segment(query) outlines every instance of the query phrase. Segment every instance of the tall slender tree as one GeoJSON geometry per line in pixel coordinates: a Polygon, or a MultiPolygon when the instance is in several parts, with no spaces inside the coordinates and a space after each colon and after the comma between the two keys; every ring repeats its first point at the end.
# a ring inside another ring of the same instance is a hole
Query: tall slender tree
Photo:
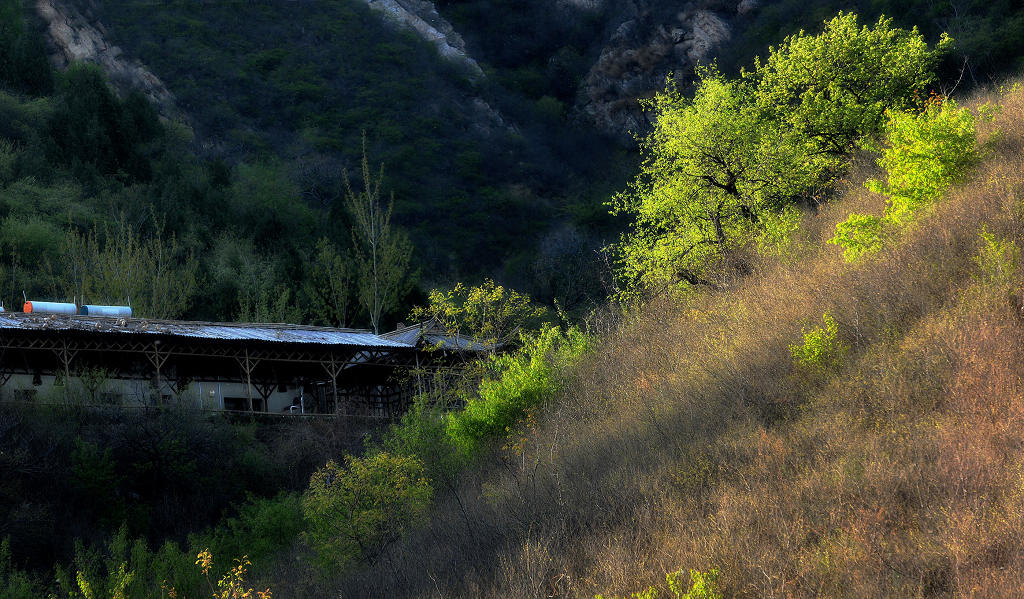
{"type": "Polygon", "coordinates": [[[347,171],[343,171],[346,194],[346,205],[352,218],[352,236],[358,264],[358,297],[361,305],[367,310],[374,333],[379,332],[381,315],[397,306],[398,302],[411,285],[409,277],[412,247],[407,235],[403,232],[392,228],[391,218],[394,199],[393,193],[386,206],[382,205],[380,196],[383,177],[383,163],[375,179],[370,170],[366,147],[366,136],[364,131],[362,141],[361,173],[363,180],[363,190],[357,193],[352,188],[347,171]]]}

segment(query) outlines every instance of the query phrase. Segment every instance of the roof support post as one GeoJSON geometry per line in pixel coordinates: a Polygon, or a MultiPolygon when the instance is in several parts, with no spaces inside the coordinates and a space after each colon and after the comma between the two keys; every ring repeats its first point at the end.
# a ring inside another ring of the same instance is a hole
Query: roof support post
{"type": "Polygon", "coordinates": [[[13,373],[13,369],[7,368],[6,365],[6,348],[0,348],[0,387],[5,386],[9,381],[13,373]]]}
{"type": "Polygon", "coordinates": [[[69,344],[66,338],[62,338],[60,345],[54,348],[53,350],[62,366],[64,378],[65,401],[69,400],[70,378],[70,362],[78,352],[77,347],[73,344],[69,344]]]}
{"type": "Polygon", "coordinates": [[[247,392],[250,412],[254,412],[254,408],[252,382],[252,373],[259,361],[259,360],[251,357],[248,348],[245,348],[243,357],[236,358],[246,377],[247,392]]]}
{"type": "Polygon", "coordinates": [[[325,369],[330,377],[332,382],[333,396],[335,403],[335,413],[337,414],[340,409],[340,403],[338,399],[338,378],[346,363],[345,361],[339,361],[335,353],[332,352],[329,356],[329,360],[320,362],[325,369]]]}
{"type": "Polygon", "coordinates": [[[422,377],[422,371],[420,367],[419,356],[419,351],[418,348],[414,354],[415,358],[416,375],[417,379],[418,393],[421,397],[424,393],[422,377]]]}
{"type": "Polygon", "coordinates": [[[163,402],[161,386],[162,388],[161,371],[163,366],[166,362],[168,358],[168,352],[161,351],[160,347],[161,341],[158,339],[153,342],[151,350],[146,352],[146,357],[154,367],[156,376],[155,386],[157,397],[157,404],[161,406],[163,402]]]}

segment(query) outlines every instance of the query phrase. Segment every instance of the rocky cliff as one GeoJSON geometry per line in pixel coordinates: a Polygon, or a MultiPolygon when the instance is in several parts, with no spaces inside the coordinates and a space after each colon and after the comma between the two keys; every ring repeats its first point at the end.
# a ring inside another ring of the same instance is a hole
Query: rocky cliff
{"type": "Polygon", "coordinates": [[[483,72],[475,60],[467,54],[464,41],[451,25],[437,11],[434,3],[426,0],[367,0],[370,8],[380,12],[393,22],[410,29],[429,42],[435,45],[440,55],[451,61],[464,66],[472,78],[483,77],[483,72]]]}
{"type": "MultiPolygon", "coordinates": [[[[175,99],[164,83],[140,62],[130,58],[118,46],[107,43],[107,31],[96,15],[96,10],[92,0],[79,1],[76,6],[61,0],[36,0],[35,8],[45,24],[51,60],[56,67],[62,69],[72,62],[90,62],[98,65],[105,71],[119,94],[137,90],[145,94],[164,116],[180,116],[175,107],[175,99]]],[[[463,39],[446,20],[439,15],[432,2],[425,0],[367,0],[369,7],[400,26],[407,27],[435,46],[441,56],[465,67],[469,75],[474,78],[483,76],[483,72],[475,60],[468,56],[463,39]]]]}
{"type": "Polygon", "coordinates": [[[604,131],[630,143],[634,133],[644,131],[649,124],[649,117],[642,108],[640,100],[651,96],[665,85],[666,78],[671,72],[680,83],[691,77],[697,65],[710,63],[716,49],[731,39],[733,20],[754,10],[759,3],[755,0],[743,0],[739,2],[706,1],[689,3],[680,10],[666,10],[665,3],[654,0],[628,4],[619,23],[594,64],[582,81],[576,109],[604,131]]]}
{"type": "Polygon", "coordinates": [[[62,69],[72,62],[89,62],[99,65],[106,73],[118,93],[123,95],[134,89],[145,94],[163,116],[178,116],[173,95],[159,78],[147,69],[141,62],[128,58],[119,47],[106,43],[106,30],[91,11],[91,1],[85,4],[84,12],[60,0],[36,0],[35,8],[45,24],[50,50],[50,57],[55,66],[62,69]]]}

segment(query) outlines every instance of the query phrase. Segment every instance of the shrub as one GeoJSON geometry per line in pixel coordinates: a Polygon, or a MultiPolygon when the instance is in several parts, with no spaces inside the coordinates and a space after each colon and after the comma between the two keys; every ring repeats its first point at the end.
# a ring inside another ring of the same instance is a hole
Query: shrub
{"type": "Polygon", "coordinates": [[[854,214],[836,226],[836,234],[829,242],[844,248],[844,258],[851,262],[879,251],[887,236],[913,220],[921,210],[935,203],[952,185],[961,180],[978,158],[974,118],[970,112],[949,99],[933,98],[920,113],[889,111],[885,129],[888,146],[883,151],[878,163],[887,172],[887,182],[871,180],[865,184],[871,190],[889,197],[882,217],[854,214]]]}
{"type": "MultiPolygon", "coordinates": [[[[691,569],[689,573],[691,586],[685,592],[680,579],[684,571],[680,570],[666,574],[666,582],[673,599],[721,599],[722,595],[717,587],[718,569],[713,569],[705,573],[691,569]]],[[[631,594],[628,599],[657,599],[659,595],[657,589],[653,586],[631,594]]],[[[606,598],[602,595],[597,595],[594,599],[616,599],[612,597],[606,598]]]]}
{"type": "Polygon", "coordinates": [[[1013,240],[999,238],[983,228],[980,234],[983,244],[979,252],[974,259],[975,263],[980,269],[980,281],[997,289],[1011,289],[1016,278],[1020,255],[1020,249],[1013,240]]]}
{"type": "Polygon", "coordinates": [[[489,363],[490,371],[498,374],[495,378],[487,378],[480,384],[477,396],[469,398],[465,409],[448,415],[446,433],[449,440],[465,458],[478,453],[487,442],[501,435],[509,433],[528,412],[559,391],[560,385],[558,371],[574,362],[589,349],[590,338],[575,328],[563,334],[557,327],[547,327],[534,336],[524,336],[522,348],[515,353],[493,356],[489,363]]]}
{"type": "Polygon", "coordinates": [[[28,573],[19,570],[13,567],[9,537],[0,541],[0,596],[9,599],[34,599],[41,596],[38,583],[30,577],[28,573]]]}
{"type": "Polygon", "coordinates": [[[921,113],[890,111],[885,128],[888,147],[884,149],[878,163],[887,173],[887,183],[872,180],[867,183],[869,189],[890,196],[885,217],[897,225],[905,224],[922,207],[936,202],[947,189],[963,177],[977,160],[976,137],[974,118],[969,110],[961,107],[952,99],[932,98],[921,113]]]}
{"type": "MultiPolygon", "coordinates": [[[[213,547],[218,555],[245,555],[258,561],[288,546],[304,529],[300,496],[296,493],[281,492],[275,498],[265,498],[251,497],[238,508],[238,515],[226,519],[215,529],[205,536],[203,544],[213,547]]],[[[193,539],[193,548],[197,543],[193,539]]]]}
{"type": "Polygon", "coordinates": [[[498,285],[490,278],[478,286],[467,287],[460,282],[450,291],[435,289],[430,292],[427,307],[415,307],[410,314],[412,320],[434,319],[453,335],[463,334],[472,336],[489,343],[507,343],[522,331],[536,328],[546,316],[546,309],[535,305],[528,295],[498,285]]]}
{"type": "Polygon", "coordinates": [[[789,350],[797,366],[808,371],[818,373],[832,372],[838,369],[842,364],[849,347],[838,338],[838,325],[829,313],[823,315],[824,326],[803,332],[803,343],[790,345],[789,350]]]}
{"type": "Polygon", "coordinates": [[[360,559],[370,559],[388,545],[396,541],[424,518],[432,497],[432,488],[424,476],[423,463],[416,457],[395,455],[385,452],[378,452],[364,458],[347,456],[342,466],[331,460],[311,477],[310,484],[302,499],[303,509],[308,526],[307,536],[319,555],[323,566],[344,566],[360,559]]]}
{"type": "Polygon", "coordinates": [[[414,456],[423,461],[427,477],[433,481],[446,480],[456,473],[462,465],[462,461],[452,445],[446,433],[447,423],[447,407],[437,403],[432,395],[420,395],[414,401],[412,406],[402,417],[399,423],[392,426],[384,435],[382,442],[384,450],[396,455],[414,456]]]}
{"type": "MultiPolygon", "coordinates": [[[[263,591],[258,591],[248,586],[245,580],[245,575],[251,563],[246,556],[234,560],[236,564],[226,572],[217,582],[215,588],[209,574],[213,564],[213,555],[207,548],[198,553],[196,562],[205,577],[213,599],[272,599],[272,591],[268,588],[263,591]]],[[[173,588],[167,591],[171,599],[177,599],[178,595],[173,588]]]]}

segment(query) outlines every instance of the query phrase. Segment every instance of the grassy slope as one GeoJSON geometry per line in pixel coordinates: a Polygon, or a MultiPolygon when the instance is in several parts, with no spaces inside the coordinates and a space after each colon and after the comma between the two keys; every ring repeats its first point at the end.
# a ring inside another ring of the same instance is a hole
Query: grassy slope
{"type": "Polygon", "coordinates": [[[843,263],[838,248],[825,244],[837,222],[853,211],[881,211],[881,200],[860,185],[873,169],[861,166],[840,201],[805,219],[798,246],[787,260],[770,261],[729,289],[677,302],[658,302],[604,334],[602,349],[573,374],[569,392],[540,417],[521,454],[507,451],[461,483],[458,495],[440,495],[432,526],[373,565],[340,580],[341,596],[580,596],[637,590],[678,568],[720,569],[723,596],[759,597],[1013,595],[1024,585],[1024,447],[1019,431],[1024,424],[1024,335],[1020,268],[1012,270],[1008,285],[986,280],[976,262],[981,228],[1022,245],[1021,186],[1024,181],[1024,93],[1016,90],[1001,100],[1005,108],[990,127],[1001,130],[977,174],[875,261],[853,266],[843,263]],[[787,348],[828,311],[851,349],[840,372],[818,379],[798,373],[787,348]]]}

